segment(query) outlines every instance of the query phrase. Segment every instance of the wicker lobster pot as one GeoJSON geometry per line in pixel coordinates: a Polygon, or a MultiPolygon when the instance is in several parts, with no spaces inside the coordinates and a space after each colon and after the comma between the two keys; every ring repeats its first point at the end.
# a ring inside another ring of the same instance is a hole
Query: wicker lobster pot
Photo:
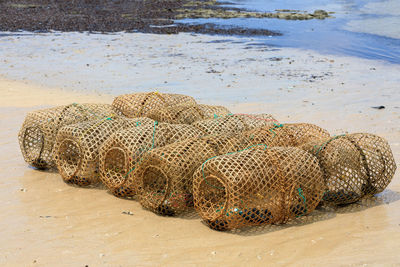
{"type": "Polygon", "coordinates": [[[204,119],[211,119],[226,116],[232,113],[225,107],[221,106],[209,105],[203,104],[199,104],[198,106],[202,111],[204,115],[204,119]]]}
{"type": "Polygon", "coordinates": [[[75,104],[66,105],[45,109],[35,111],[28,113],[18,135],[19,142],[21,151],[25,161],[34,167],[42,169],[51,168],[55,168],[55,163],[53,159],[53,148],[56,138],[57,133],[61,127],[75,123],[101,118],[109,116],[114,112],[112,106],[107,104],[75,104]]]}
{"type": "Polygon", "coordinates": [[[172,94],[153,92],[148,93],[137,93],[121,95],[115,98],[112,104],[115,109],[119,111],[124,115],[131,118],[147,116],[151,111],[158,110],[171,105],[175,105],[184,103],[191,104],[197,104],[193,97],[188,96],[179,94],[172,94]]]}
{"type": "Polygon", "coordinates": [[[135,180],[130,183],[138,185],[139,199],[143,207],[162,215],[176,215],[193,207],[192,194],[192,176],[194,171],[207,159],[217,155],[239,150],[245,146],[240,139],[234,136],[229,137],[225,136],[219,136],[215,137],[210,137],[189,139],[152,150],[144,155],[141,162],[135,170],[133,175],[128,178],[135,180]]]}
{"type": "Polygon", "coordinates": [[[172,105],[168,106],[158,109],[154,109],[148,113],[148,117],[153,119],[159,122],[171,123],[176,124],[191,124],[196,121],[205,120],[205,115],[202,109],[195,103],[184,103],[182,104],[172,105]]]}
{"type": "Polygon", "coordinates": [[[191,125],[199,129],[208,135],[215,135],[239,133],[252,129],[259,127],[266,126],[272,127],[276,121],[271,115],[267,114],[252,115],[250,114],[233,114],[222,117],[218,117],[211,119],[196,122],[191,125]]]}
{"type": "Polygon", "coordinates": [[[216,230],[225,230],[239,228],[244,226],[266,224],[275,224],[284,223],[291,219],[308,214],[313,211],[322,198],[324,186],[322,172],[315,157],[305,151],[292,147],[280,147],[268,148],[264,145],[250,147],[242,151],[212,158],[204,162],[195,172],[193,177],[194,203],[196,210],[210,227],[216,230]]]}
{"type": "Polygon", "coordinates": [[[69,125],[64,127],[59,130],[54,148],[54,156],[57,167],[63,179],[67,182],[82,186],[93,185],[99,182],[98,168],[99,160],[99,148],[112,133],[121,129],[130,127],[134,127],[139,123],[152,123],[152,119],[144,118],[130,119],[122,117],[113,116],[107,118],[69,125]]]}
{"type": "Polygon", "coordinates": [[[347,204],[355,202],[365,197],[370,196],[383,191],[388,185],[392,179],[396,170],[396,166],[391,149],[387,141],[380,137],[372,134],[362,133],[356,133],[354,134],[342,135],[327,139],[304,144],[301,148],[311,153],[317,157],[323,170],[326,190],[323,200],[335,204],[347,204]]]}
{"type": "Polygon", "coordinates": [[[305,123],[279,124],[276,123],[272,126],[268,125],[263,127],[253,129],[242,133],[242,137],[248,140],[249,145],[261,144],[265,144],[269,147],[282,146],[286,147],[291,146],[299,146],[305,143],[309,142],[313,140],[319,140],[330,137],[330,134],[325,130],[316,125],[305,123]]]}
{"type": "Polygon", "coordinates": [[[143,125],[118,131],[109,137],[105,143],[100,147],[100,177],[102,181],[108,188],[112,192],[117,196],[121,197],[132,196],[136,194],[136,184],[125,184],[128,177],[135,168],[136,164],[140,163],[141,159],[145,153],[155,148],[163,146],[190,138],[200,137],[201,133],[195,128],[189,125],[160,123],[154,122],[155,123],[143,125]]]}

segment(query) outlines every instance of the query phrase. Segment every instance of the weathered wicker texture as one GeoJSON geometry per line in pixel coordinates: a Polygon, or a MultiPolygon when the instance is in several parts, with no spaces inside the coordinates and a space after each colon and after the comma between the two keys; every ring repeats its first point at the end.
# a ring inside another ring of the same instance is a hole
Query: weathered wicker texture
{"type": "Polygon", "coordinates": [[[318,159],[324,174],[326,190],[323,200],[335,204],[347,204],[355,202],[366,196],[371,196],[382,191],[388,186],[394,175],[396,167],[392,152],[386,140],[376,135],[363,133],[358,133],[354,134],[344,135],[323,140],[311,142],[300,147],[315,155],[318,159]]]}
{"type": "Polygon", "coordinates": [[[172,94],[153,92],[148,93],[137,93],[121,95],[115,98],[112,104],[115,109],[119,111],[126,116],[132,118],[139,117],[148,116],[149,112],[163,108],[171,105],[175,105],[184,103],[191,104],[197,104],[193,97],[177,94],[172,94]]]}
{"type": "Polygon", "coordinates": [[[191,125],[201,130],[207,135],[218,135],[225,134],[240,133],[244,131],[264,126],[268,126],[272,127],[274,123],[278,122],[270,115],[268,114],[250,115],[252,114],[233,114],[222,117],[218,117],[211,119],[196,122],[191,125]]]}
{"type": "Polygon", "coordinates": [[[130,184],[139,186],[139,199],[142,206],[154,212],[164,215],[175,215],[193,207],[192,194],[192,176],[194,171],[207,159],[214,156],[243,149],[244,145],[242,140],[234,136],[230,137],[224,136],[217,136],[215,137],[209,137],[193,139],[189,139],[152,150],[145,154],[141,162],[130,177],[130,184]]]}
{"type": "Polygon", "coordinates": [[[122,117],[112,116],[112,117],[74,124],[64,127],[60,129],[56,139],[56,143],[54,147],[54,156],[57,167],[63,179],[67,182],[83,186],[99,183],[98,171],[99,155],[99,148],[112,133],[120,129],[137,126],[139,124],[153,124],[152,120],[148,118],[144,118],[130,119],[122,117]]]}
{"type": "Polygon", "coordinates": [[[192,103],[182,103],[184,104],[171,105],[158,109],[154,109],[148,113],[148,117],[160,122],[179,124],[191,124],[197,121],[205,119],[205,116],[203,110],[199,108],[199,105],[192,103]]]}
{"type": "Polygon", "coordinates": [[[266,126],[243,132],[242,137],[248,140],[248,145],[265,144],[269,147],[282,146],[286,147],[291,146],[298,146],[307,142],[314,140],[319,140],[325,138],[329,138],[330,134],[325,130],[316,125],[305,123],[294,123],[290,124],[275,124],[272,126],[266,126]]]}
{"type": "Polygon", "coordinates": [[[203,111],[204,115],[204,119],[210,119],[226,116],[232,113],[225,107],[221,106],[208,105],[204,104],[198,104],[199,108],[203,111]]]}
{"type": "Polygon", "coordinates": [[[140,161],[143,155],[152,149],[190,138],[200,137],[201,132],[197,129],[189,125],[181,124],[154,123],[139,127],[130,128],[118,131],[108,138],[106,142],[100,147],[100,177],[103,183],[116,195],[120,197],[131,196],[136,194],[136,185],[125,184],[126,179],[140,161]]]}
{"type": "Polygon", "coordinates": [[[108,104],[75,104],[66,105],[45,109],[35,111],[28,113],[18,135],[21,151],[26,162],[35,167],[43,169],[56,167],[53,158],[53,148],[58,130],[63,126],[71,124],[109,116],[114,112],[112,106],[108,104]]]}
{"type": "Polygon", "coordinates": [[[217,230],[233,229],[251,225],[284,223],[293,218],[305,215],[313,211],[320,201],[324,193],[323,175],[316,158],[310,154],[297,148],[289,147],[283,147],[267,148],[263,146],[256,146],[237,153],[233,153],[212,158],[203,163],[196,171],[193,176],[194,204],[197,211],[210,227],[217,230]]]}

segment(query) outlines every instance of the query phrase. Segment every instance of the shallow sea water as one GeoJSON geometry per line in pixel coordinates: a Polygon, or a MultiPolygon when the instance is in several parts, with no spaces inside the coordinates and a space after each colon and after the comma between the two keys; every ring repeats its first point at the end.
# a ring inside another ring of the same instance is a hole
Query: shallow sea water
{"type": "Polygon", "coordinates": [[[265,18],[264,19],[246,18],[222,19],[188,19],[180,20],[176,22],[197,24],[214,23],[222,27],[239,26],[249,28],[261,28],[281,32],[283,36],[264,36],[255,38],[259,44],[265,44],[280,47],[290,47],[310,49],[323,53],[331,54],[356,56],[361,58],[383,60],[391,63],[400,64],[400,39],[392,36],[400,36],[400,27],[395,26],[400,22],[400,12],[395,1],[389,1],[363,0],[359,1],[343,0],[316,0],[312,1],[290,0],[232,0],[233,5],[225,5],[229,7],[238,7],[261,12],[273,12],[277,9],[294,9],[311,12],[318,9],[335,12],[333,18],[322,20],[297,21],[265,18]],[[370,30],[371,20],[378,21],[383,25],[374,25],[374,31],[370,30]],[[352,24],[361,25],[353,29],[352,24]],[[387,23],[389,20],[397,24],[387,23]]]}

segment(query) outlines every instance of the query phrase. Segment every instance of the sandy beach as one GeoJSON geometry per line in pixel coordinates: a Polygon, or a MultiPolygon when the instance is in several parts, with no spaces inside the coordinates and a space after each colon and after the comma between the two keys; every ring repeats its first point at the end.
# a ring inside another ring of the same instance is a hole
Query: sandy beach
{"type": "Polygon", "coordinates": [[[77,33],[50,33],[23,36],[11,35],[0,39],[0,92],[1,124],[0,197],[2,219],[0,223],[0,266],[204,266],[239,265],[260,266],[272,265],[307,266],[399,266],[400,216],[400,176],[398,171],[386,190],[374,198],[336,209],[318,209],[308,216],[297,219],[286,225],[263,226],[228,232],[219,232],[209,229],[196,214],[190,214],[176,218],[162,217],[142,209],[138,202],[117,198],[103,190],[78,188],[65,184],[57,173],[39,171],[29,167],[22,159],[17,141],[17,133],[27,112],[39,108],[75,102],[83,103],[92,102],[111,103],[114,96],[120,93],[155,90],[191,94],[200,102],[225,105],[235,113],[271,113],[281,122],[311,122],[325,128],[332,134],[348,132],[370,132],[386,138],[390,143],[396,162],[400,162],[400,66],[377,61],[341,56],[323,55],[312,51],[288,48],[273,48],[263,45],[255,45],[252,39],[182,33],[178,35],[158,35],[137,33],[108,35],[77,33]],[[379,110],[371,107],[381,105],[386,107],[379,110]],[[123,214],[129,210],[133,215],[123,214]]]}

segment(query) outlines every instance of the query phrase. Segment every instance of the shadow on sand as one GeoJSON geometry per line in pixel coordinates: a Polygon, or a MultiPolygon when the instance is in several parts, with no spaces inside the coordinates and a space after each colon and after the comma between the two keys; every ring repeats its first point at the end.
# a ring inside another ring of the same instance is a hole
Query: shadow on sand
{"type": "MultiPolygon", "coordinates": [[[[373,207],[385,205],[395,202],[400,200],[400,192],[393,191],[389,189],[385,189],[382,193],[378,194],[373,197],[363,199],[355,203],[347,205],[341,206],[335,206],[327,204],[322,204],[315,210],[310,214],[306,216],[298,218],[287,223],[288,224],[276,225],[265,225],[244,227],[244,228],[227,231],[227,233],[235,234],[245,236],[251,236],[263,234],[280,230],[285,229],[291,227],[297,227],[309,224],[334,218],[336,217],[336,214],[342,214],[359,212],[373,207]]],[[[204,226],[207,224],[203,222],[204,226]]]]}

